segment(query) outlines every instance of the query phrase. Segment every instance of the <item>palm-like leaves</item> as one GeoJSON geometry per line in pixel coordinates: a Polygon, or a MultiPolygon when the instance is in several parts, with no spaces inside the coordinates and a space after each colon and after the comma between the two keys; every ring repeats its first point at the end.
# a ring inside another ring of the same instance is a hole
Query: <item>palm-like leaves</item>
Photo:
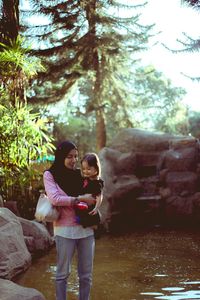
{"type": "Polygon", "coordinates": [[[7,88],[11,93],[15,90],[26,87],[29,79],[35,76],[38,71],[44,70],[44,68],[41,64],[39,59],[33,57],[29,54],[27,49],[22,46],[22,40],[19,36],[16,41],[11,42],[11,44],[7,45],[0,43],[1,48],[0,55],[0,84],[7,88]]]}

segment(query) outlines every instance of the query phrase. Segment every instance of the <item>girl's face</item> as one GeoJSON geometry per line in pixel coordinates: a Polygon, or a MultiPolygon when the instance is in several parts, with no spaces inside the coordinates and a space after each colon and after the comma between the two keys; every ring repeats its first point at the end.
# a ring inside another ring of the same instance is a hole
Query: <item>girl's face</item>
{"type": "Polygon", "coordinates": [[[72,149],[68,154],[64,161],[64,164],[66,168],[70,169],[74,169],[76,168],[76,164],[78,160],[78,151],[76,149],[72,149]]]}
{"type": "Polygon", "coordinates": [[[83,176],[88,178],[95,179],[97,177],[98,173],[95,167],[91,166],[89,166],[87,161],[82,161],[82,170],[83,176]]]}

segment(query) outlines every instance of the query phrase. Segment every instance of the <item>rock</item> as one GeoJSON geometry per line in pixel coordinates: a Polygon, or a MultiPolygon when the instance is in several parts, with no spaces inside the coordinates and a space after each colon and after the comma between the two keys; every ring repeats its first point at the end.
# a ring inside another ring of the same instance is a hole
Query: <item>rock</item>
{"type": "Polygon", "coordinates": [[[168,213],[169,218],[174,214],[175,218],[192,216],[194,205],[199,212],[199,200],[193,201],[192,195],[199,191],[200,175],[200,148],[198,142],[194,137],[184,136],[175,136],[167,134],[153,132],[137,129],[129,128],[120,131],[113,139],[110,144],[110,148],[104,148],[100,151],[99,155],[102,166],[102,177],[105,184],[103,194],[103,203],[100,209],[103,217],[103,222],[106,226],[113,221],[112,227],[118,227],[122,226],[122,222],[127,223],[127,227],[131,224],[135,218],[141,219],[138,214],[142,214],[142,210],[151,211],[157,207],[157,216],[159,209],[164,216],[166,208],[166,216],[168,213]],[[146,199],[139,202],[137,199],[146,199]]]}
{"type": "Polygon", "coordinates": [[[106,147],[101,150],[99,154],[99,158],[101,162],[102,170],[102,177],[104,181],[103,197],[103,201],[101,206],[100,208],[102,223],[104,223],[104,226],[107,227],[107,220],[109,220],[110,216],[110,212],[109,203],[107,200],[109,197],[110,193],[110,189],[113,185],[113,179],[115,175],[113,165],[117,164],[116,163],[117,158],[121,155],[121,152],[108,148],[107,149],[106,147]]]}
{"type": "Polygon", "coordinates": [[[34,254],[34,253],[36,249],[35,244],[34,237],[30,236],[24,236],[24,240],[29,252],[32,254],[34,254]]]}
{"type": "Polygon", "coordinates": [[[195,173],[191,172],[168,172],[166,176],[166,183],[167,187],[169,187],[172,193],[172,194],[176,195],[182,193],[183,191],[187,191],[191,194],[196,192],[197,188],[197,176],[195,173]]]}
{"type": "Polygon", "coordinates": [[[30,288],[26,288],[18,285],[8,280],[0,279],[0,294],[1,300],[45,300],[44,296],[38,291],[36,289],[30,288]]]}
{"type": "Polygon", "coordinates": [[[11,279],[17,275],[24,271],[30,266],[31,260],[31,256],[27,249],[24,239],[22,228],[17,216],[10,211],[6,208],[0,208],[0,267],[0,278],[11,279]]]}
{"type": "Polygon", "coordinates": [[[19,210],[18,210],[17,206],[17,202],[15,201],[7,201],[4,203],[4,207],[8,208],[9,210],[13,212],[16,216],[20,216],[19,210]]]}
{"type": "MultiPolygon", "coordinates": [[[[108,201],[114,203],[118,206],[119,205],[121,206],[120,202],[123,203],[125,202],[126,198],[130,198],[131,197],[134,201],[134,199],[139,193],[141,189],[141,185],[138,179],[135,175],[122,175],[124,176],[119,176],[115,178],[115,180],[113,184],[112,190],[110,190],[110,195],[108,199],[108,201]]],[[[112,206],[113,208],[113,203],[112,206]]]]}
{"type": "Polygon", "coordinates": [[[111,148],[120,151],[123,153],[132,152],[147,152],[145,153],[152,152],[159,152],[170,149],[169,148],[169,140],[173,140],[177,137],[167,134],[152,132],[144,130],[131,128],[127,128],[129,129],[124,129],[120,131],[113,140],[112,140],[110,149],[111,148]]]}
{"type": "Polygon", "coordinates": [[[161,187],[159,190],[159,193],[162,198],[163,199],[167,198],[171,196],[171,190],[168,188],[161,187]]]}
{"type": "Polygon", "coordinates": [[[186,137],[176,137],[174,140],[174,138],[169,141],[169,144],[170,148],[176,150],[176,149],[191,148],[191,147],[194,148],[196,147],[197,142],[196,138],[192,137],[188,137],[188,136],[186,137]]]}
{"type": "Polygon", "coordinates": [[[193,208],[193,204],[190,198],[190,197],[183,198],[185,197],[176,196],[172,196],[166,199],[165,206],[165,214],[169,220],[175,218],[180,217],[182,218],[188,216],[192,216],[193,208]]]}
{"type": "Polygon", "coordinates": [[[27,220],[23,218],[18,218],[21,224],[24,236],[25,236],[25,241],[28,248],[31,253],[34,253],[48,250],[54,243],[54,238],[50,236],[50,235],[47,229],[44,224],[33,221],[27,220]]]}
{"type": "Polygon", "coordinates": [[[198,192],[194,194],[193,197],[193,203],[200,208],[200,192],[198,192]]]}
{"type": "Polygon", "coordinates": [[[140,178],[139,182],[140,180],[142,194],[152,196],[150,195],[154,195],[159,194],[158,179],[158,177],[156,176],[147,176],[149,177],[140,178]]]}
{"type": "Polygon", "coordinates": [[[137,167],[136,158],[137,160],[136,155],[137,154],[130,152],[126,153],[119,153],[118,158],[117,156],[116,162],[114,165],[114,173],[118,175],[134,174],[136,170],[137,167]]]}
{"type": "Polygon", "coordinates": [[[134,170],[135,166],[135,161],[134,163],[135,156],[130,154],[123,155],[120,151],[112,150],[114,149],[105,148],[98,154],[102,164],[102,177],[104,181],[104,197],[102,205],[100,208],[100,210],[102,217],[102,221],[105,222],[110,219],[110,212],[113,208],[114,202],[118,203],[119,206],[120,201],[124,201],[130,193],[134,194],[138,194],[138,190],[140,189],[140,183],[136,176],[130,173],[134,170]],[[126,172],[123,166],[122,162],[128,165],[130,163],[128,171],[126,172]]]}
{"type": "Polygon", "coordinates": [[[192,197],[193,205],[193,207],[194,221],[197,222],[198,225],[200,222],[200,192],[195,193],[192,197]]]}
{"type": "Polygon", "coordinates": [[[193,148],[189,147],[191,148],[187,148],[179,149],[175,150],[171,149],[165,153],[165,160],[164,165],[163,167],[171,171],[195,171],[197,164],[197,153],[195,148],[193,148]]]}
{"type": "Polygon", "coordinates": [[[4,204],[2,196],[0,194],[0,207],[4,207],[4,204]]]}

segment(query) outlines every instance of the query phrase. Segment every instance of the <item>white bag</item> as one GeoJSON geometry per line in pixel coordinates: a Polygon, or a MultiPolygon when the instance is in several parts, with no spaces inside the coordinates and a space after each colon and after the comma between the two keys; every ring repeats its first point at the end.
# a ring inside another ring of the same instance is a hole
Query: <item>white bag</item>
{"type": "Polygon", "coordinates": [[[48,198],[44,193],[41,193],[39,198],[38,201],[36,208],[35,214],[35,218],[39,221],[43,221],[50,222],[56,221],[59,217],[59,212],[56,207],[54,207],[48,198]]]}

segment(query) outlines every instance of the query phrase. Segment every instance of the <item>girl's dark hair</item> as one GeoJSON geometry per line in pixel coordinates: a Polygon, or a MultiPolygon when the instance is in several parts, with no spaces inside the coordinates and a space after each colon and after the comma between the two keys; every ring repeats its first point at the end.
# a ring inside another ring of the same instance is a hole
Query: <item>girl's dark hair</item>
{"type": "Polygon", "coordinates": [[[101,166],[99,158],[96,153],[87,153],[87,155],[86,153],[82,159],[81,160],[81,164],[83,161],[87,161],[87,162],[90,167],[94,167],[97,171],[97,176],[101,176],[101,166]]]}

